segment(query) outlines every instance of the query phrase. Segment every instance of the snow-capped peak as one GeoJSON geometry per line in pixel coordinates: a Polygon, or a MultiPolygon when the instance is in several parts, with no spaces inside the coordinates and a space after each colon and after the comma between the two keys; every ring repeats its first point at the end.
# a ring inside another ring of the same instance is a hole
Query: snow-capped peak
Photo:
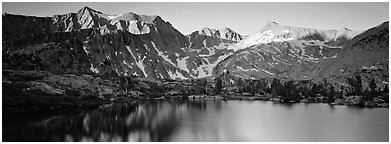
{"type": "Polygon", "coordinates": [[[233,30],[227,27],[223,27],[225,28],[221,28],[217,31],[224,32],[232,32],[230,31],[235,32],[233,30]]]}
{"type": "Polygon", "coordinates": [[[316,40],[323,41],[336,40],[341,37],[348,39],[352,38],[356,35],[360,33],[360,31],[354,31],[345,27],[344,27],[339,30],[320,30],[309,28],[294,27],[283,25],[278,24],[277,22],[269,21],[258,33],[249,36],[244,39],[235,45],[231,45],[228,49],[237,50],[243,49],[255,45],[265,43],[276,42],[280,42],[294,40],[299,40],[303,39],[308,40],[316,40]]]}
{"type": "Polygon", "coordinates": [[[119,16],[117,15],[108,15],[109,19],[113,19],[119,16]]]}
{"type": "Polygon", "coordinates": [[[216,37],[217,35],[216,34],[217,30],[212,28],[205,27],[203,28],[202,29],[198,31],[198,34],[202,35],[206,35],[212,37],[216,37]]]}

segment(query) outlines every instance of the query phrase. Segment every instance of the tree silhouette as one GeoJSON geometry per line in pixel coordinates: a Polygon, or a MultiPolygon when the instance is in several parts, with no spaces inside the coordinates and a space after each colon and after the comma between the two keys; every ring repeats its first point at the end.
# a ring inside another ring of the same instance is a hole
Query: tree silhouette
{"type": "Polygon", "coordinates": [[[320,94],[320,86],[318,84],[314,84],[312,88],[312,91],[315,95],[311,95],[313,96],[317,95],[315,94],[320,94]]]}
{"type": "Polygon", "coordinates": [[[389,91],[388,84],[386,84],[384,90],[383,88],[383,92],[388,94],[389,91]]]}
{"type": "Polygon", "coordinates": [[[273,96],[277,96],[280,95],[282,85],[278,79],[274,78],[272,82],[271,87],[272,94],[273,96]]]}
{"type": "Polygon", "coordinates": [[[120,76],[118,77],[120,82],[120,86],[123,91],[125,91],[125,93],[128,93],[128,87],[129,87],[128,83],[128,79],[124,76],[120,76]]]}
{"type": "Polygon", "coordinates": [[[207,80],[205,79],[198,79],[196,82],[195,89],[195,93],[198,94],[206,94],[206,90],[207,80]]]}
{"type": "Polygon", "coordinates": [[[351,89],[349,92],[349,94],[352,94],[350,95],[354,94],[361,95],[362,93],[362,84],[361,77],[359,74],[357,75],[353,78],[347,78],[347,81],[346,82],[350,85],[351,89]]]}
{"type": "Polygon", "coordinates": [[[239,93],[242,93],[243,91],[243,82],[241,78],[239,78],[237,84],[237,89],[239,93]]]}
{"type": "Polygon", "coordinates": [[[383,98],[387,103],[389,100],[389,91],[388,84],[386,84],[384,90],[383,88],[383,93],[382,96],[383,94],[383,98]]]}
{"type": "Polygon", "coordinates": [[[329,88],[329,92],[330,91],[327,95],[327,102],[330,103],[334,102],[335,93],[335,89],[334,86],[331,85],[329,88]]]}
{"type": "Polygon", "coordinates": [[[371,95],[375,94],[376,92],[376,83],[374,78],[372,78],[372,79],[369,83],[369,87],[371,91],[371,95]]]}
{"type": "Polygon", "coordinates": [[[264,94],[267,88],[268,83],[263,79],[259,80],[258,79],[255,83],[255,88],[254,88],[256,93],[260,93],[264,94]]]}
{"type": "Polygon", "coordinates": [[[220,94],[223,87],[222,85],[222,81],[221,78],[218,77],[214,80],[216,81],[215,92],[216,94],[220,94]]]}

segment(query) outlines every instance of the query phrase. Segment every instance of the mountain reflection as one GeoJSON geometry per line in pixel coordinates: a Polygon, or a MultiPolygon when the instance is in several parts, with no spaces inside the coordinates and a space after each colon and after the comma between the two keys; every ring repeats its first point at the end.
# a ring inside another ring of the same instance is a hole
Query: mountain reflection
{"type": "MultiPolygon", "coordinates": [[[[28,140],[37,141],[166,141],[177,127],[178,121],[178,117],[187,109],[177,109],[186,104],[180,101],[171,102],[167,101],[149,101],[141,103],[121,103],[105,105],[93,110],[83,111],[77,114],[68,114],[61,116],[55,116],[34,122],[30,123],[25,127],[16,126],[7,128],[5,133],[19,132],[15,135],[23,135],[27,138],[32,137],[28,140]],[[36,130],[32,133],[25,133],[24,130],[36,130]],[[37,136],[33,133],[41,133],[42,136],[37,136]],[[15,128],[21,130],[10,130],[15,128]]],[[[203,103],[196,103],[186,103],[192,108],[206,109],[206,105],[203,103]]]]}
{"type": "Polygon", "coordinates": [[[71,110],[60,112],[56,111],[39,113],[30,113],[15,115],[3,115],[3,141],[121,141],[184,141],[188,142],[207,141],[227,141],[232,142],[239,141],[243,142],[262,141],[366,141],[388,141],[388,109],[375,109],[332,106],[321,104],[297,104],[287,105],[258,101],[251,102],[247,101],[204,101],[200,100],[170,101],[155,100],[140,102],[110,104],[88,110],[71,110]]]}

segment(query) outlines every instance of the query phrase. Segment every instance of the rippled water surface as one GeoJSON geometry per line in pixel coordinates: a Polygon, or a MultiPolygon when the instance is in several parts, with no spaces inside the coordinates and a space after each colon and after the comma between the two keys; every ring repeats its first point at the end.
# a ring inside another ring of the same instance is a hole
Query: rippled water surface
{"type": "Polygon", "coordinates": [[[388,120],[388,108],[362,108],[339,106],[330,106],[326,104],[275,104],[271,102],[257,101],[186,101],[150,101],[138,103],[123,103],[111,104],[88,110],[72,110],[59,112],[32,113],[20,115],[3,115],[3,141],[388,141],[388,120]]]}

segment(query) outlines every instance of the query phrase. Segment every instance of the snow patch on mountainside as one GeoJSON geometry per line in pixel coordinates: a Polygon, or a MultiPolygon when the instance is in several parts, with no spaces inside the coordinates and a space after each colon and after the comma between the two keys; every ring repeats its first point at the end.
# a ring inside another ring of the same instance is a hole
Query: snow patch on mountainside
{"type": "Polygon", "coordinates": [[[136,64],[140,69],[143,73],[146,78],[148,76],[145,70],[145,68],[143,62],[146,57],[142,57],[144,58],[140,60],[141,61],[136,62],[136,64]]]}
{"type": "Polygon", "coordinates": [[[187,79],[187,78],[183,76],[180,72],[176,71],[175,72],[175,73],[170,72],[172,71],[167,71],[168,75],[169,73],[170,78],[175,79],[187,79]]]}
{"type": "Polygon", "coordinates": [[[255,68],[249,69],[245,69],[240,66],[236,67],[241,71],[257,71],[259,70],[255,68]]]}
{"type": "Polygon", "coordinates": [[[86,46],[83,46],[83,49],[88,56],[90,53],[89,51],[88,51],[86,46]]]}
{"type": "Polygon", "coordinates": [[[195,71],[196,74],[198,74],[197,77],[200,78],[211,76],[212,76],[213,70],[216,66],[219,63],[231,55],[232,54],[225,54],[227,55],[223,55],[219,56],[217,60],[212,63],[208,60],[210,59],[204,58],[207,62],[208,63],[199,66],[195,71]]]}
{"type": "Polygon", "coordinates": [[[176,65],[169,59],[167,55],[163,54],[165,53],[161,51],[157,49],[157,48],[154,42],[152,41],[151,40],[152,46],[153,46],[155,50],[161,58],[162,58],[167,62],[171,64],[172,66],[176,67],[176,65]]]}
{"type": "Polygon", "coordinates": [[[247,48],[251,46],[265,43],[276,42],[281,42],[294,40],[294,38],[288,38],[280,37],[276,38],[276,35],[278,34],[274,34],[271,30],[269,30],[253,35],[252,35],[244,39],[238,43],[230,46],[226,49],[236,51],[247,48]]]}
{"type": "Polygon", "coordinates": [[[121,15],[115,16],[117,15],[108,15],[109,20],[110,19],[113,19],[119,17],[121,15]]]}
{"type": "Polygon", "coordinates": [[[131,50],[129,46],[126,46],[126,47],[128,51],[132,56],[136,63],[136,64],[140,69],[143,73],[145,77],[147,77],[147,73],[145,71],[145,67],[143,63],[143,62],[146,57],[144,55],[143,59],[142,59],[138,61],[135,56],[131,50]]]}
{"type": "Polygon", "coordinates": [[[178,66],[178,68],[183,70],[187,72],[188,74],[189,72],[189,70],[186,63],[188,58],[190,57],[186,57],[184,58],[178,58],[176,59],[178,66]]]}
{"type": "Polygon", "coordinates": [[[132,68],[132,66],[128,64],[125,60],[123,60],[123,64],[127,65],[129,68],[132,68]]]}
{"type": "Polygon", "coordinates": [[[337,54],[331,57],[329,58],[337,58],[337,55],[339,54],[337,54]]]}
{"type": "Polygon", "coordinates": [[[272,75],[276,75],[274,73],[267,71],[263,69],[261,70],[266,73],[272,75]]]}
{"type": "Polygon", "coordinates": [[[94,64],[89,64],[91,65],[90,70],[95,73],[99,73],[99,70],[92,65],[94,64]]]}

